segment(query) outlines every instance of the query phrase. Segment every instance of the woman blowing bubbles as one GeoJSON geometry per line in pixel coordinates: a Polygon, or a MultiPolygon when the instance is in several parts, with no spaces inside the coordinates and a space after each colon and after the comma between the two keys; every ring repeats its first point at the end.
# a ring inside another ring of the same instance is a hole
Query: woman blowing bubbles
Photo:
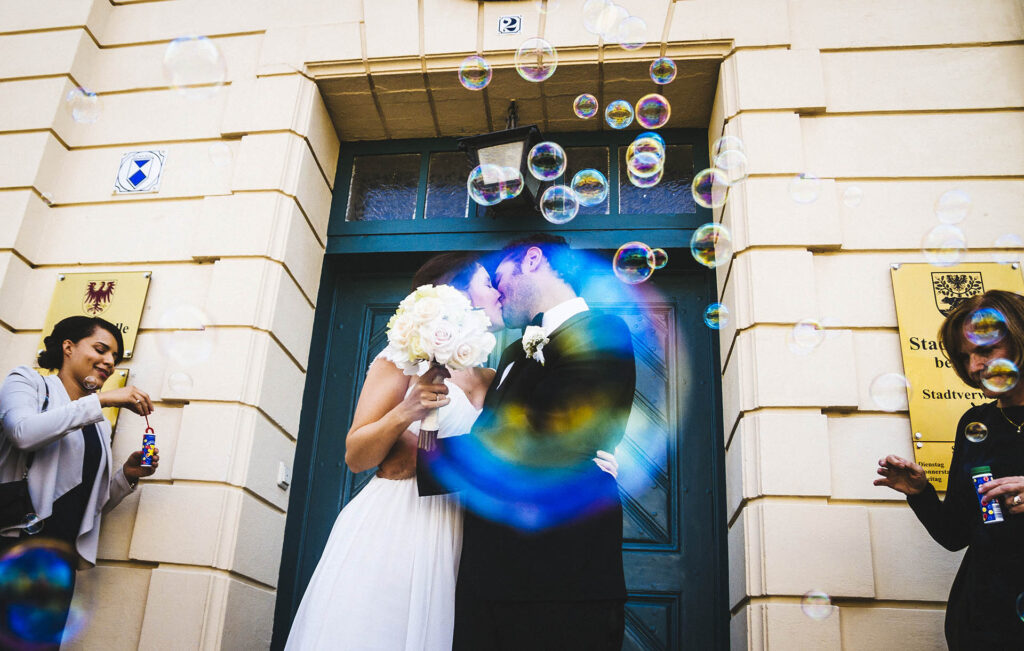
{"type": "MultiPolygon", "coordinates": [[[[1008,292],[993,290],[965,301],[946,318],[938,335],[958,376],[968,385],[981,390],[992,402],[973,407],[962,416],[957,427],[945,498],[941,502],[920,465],[893,455],[880,460],[878,472],[882,477],[873,483],[907,494],[908,503],[934,540],[951,551],[968,548],[949,594],[944,632],[950,649],[1024,649],[1024,476],[1024,382],[997,384],[981,379],[994,360],[1009,360],[1019,368],[1024,362],[1024,297],[1008,292]],[[983,523],[979,497],[986,504],[999,501],[1004,521],[983,523]],[[987,466],[994,478],[977,490],[971,477],[987,466]]],[[[1012,372],[1003,380],[1016,378],[1012,372]]]]}

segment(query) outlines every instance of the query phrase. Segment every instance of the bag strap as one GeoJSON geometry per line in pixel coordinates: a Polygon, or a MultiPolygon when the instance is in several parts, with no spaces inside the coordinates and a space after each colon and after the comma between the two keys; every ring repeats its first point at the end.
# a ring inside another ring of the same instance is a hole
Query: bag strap
{"type": "MultiPolygon", "coordinates": [[[[47,411],[50,398],[49,386],[44,377],[45,397],[41,408],[40,413],[47,411]]],[[[27,479],[29,469],[30,469],[33,463],[35,454],[34,452],[30,452],[27,459],[25,469],[23,475],[23,479],[27,479]]]]}

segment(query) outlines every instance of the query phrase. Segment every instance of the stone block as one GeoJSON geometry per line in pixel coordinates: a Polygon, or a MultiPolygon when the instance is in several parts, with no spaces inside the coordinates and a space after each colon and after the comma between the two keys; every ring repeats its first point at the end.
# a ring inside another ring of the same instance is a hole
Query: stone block
{"type": "MultiPolygon", "coordinates": [[[[71,85],[68,80],[58,77],[0,82],[0,92],[4,97],[4,102],[0,106],[0,130],[7,132],[14,131],[45,130],[51,127],[60,110],[67,112],[67,107],[64,103],[65,96],[71,85]]],[[[4,40],[0,36],[0,44],[4,40]]]]}
{"type": "Polygon", "coordinates": [[[837,415],[828,418],[828,436],[832,470],[831,481],[831,496],[835,499],[904,501],[904,495],[885,487],[875,487],[872,482],[877,478],[878,460],[890,454],[895,454],[904,458],[913,459],[913,447],[908,418],[902,415],[846,416],[837,415]]]}
{"type": "Polygon", "coordinates": [[[152,573],[142,626],[144,633],[139,642],[139,649],[166,651],[182,649],[216,648],[216,633],[219,613],[214,612],[215,605],[225,599],[227,588],[224,584],[227,580],[208,571],[184,568],[156,568],[152,573]]]}
{"type": "Polygon", "coordinates": [[[796,113],[780,112],[752,112],[740,114],[729,120],[726,132],[739,137],[743,142],[748,161],[748,171],[750,175],[773,174],[796,174],[814,170],[809,159],[805,160],[801,129],[802,119],[796,113]]]}
{"type": "Polygon", "coordinates": [[[826,417],[815,411],[772,411],[747,414],[740,422],[738,435],[739,449],[731,449],[730,453],[741,452],[743,459],[743,498],[752,498],[767,495],[812,496],[829,496],[830,464],[826,417]]]}
{"type": "Polygon", "coordinates": [[[53,76],[65,74],[71,71],[81,48],[85,48],[89,37],[82,29],[68,29],[66,30],[33,32],[0,36],[0,79],[53,76]]]}
{"type": "Polygon", "coordinates": [[[909,508],[887,508],[880,507],[868,509],[869,514],[876,597],[891,600],[944,602],[947,598],[955,576],[963,557],[963,552],[950,552],[931,539],[924,527],[909,508]]]}
{"type": "MultiPolygon", "coordinates": [[[[870,388],[872,381],[880,375],[888,373],[903,373],[898,331],[885,331],[857,330],[852,335],[854,344],[857,391],[858,395],[857,405],[859,411],[880,411],[880,407],[871,397],[870,388]]],[[[912,390],[918,389],[912,386],[912,390]]]]}
{"type": "Polygon", "coordinates": [[[736,92],[731,95],[732,100],[727,108],[729,118],[742,111],[791,109],[799,113],[824,111],[825,105],[825,91],[822,70],[821,54],[815,49],[752,49],[736,51],[730,59],[735,76],[734,85],[736,92]]]}
{"type": "Polygon", "coordinates": [[[845,606],[839,610],[842,633],[842,649],[852,651],[872,651],[882,648],[898,648],[904,651],[927,651],[946,648],[944,632],[944,608],[889,608],[845,606]]]}
{"type": "Polygon", "coordinates": [[[117,507],[103,515],[97,552],[97,558],[104,560],[126,561],[130,559],[129,551],[139,502],[142,493],[145,489],[145,483],[132,493],[125,497],[117,507]]]}
{"type": "Polygon", "coordinates": [[[264,649],[269,648],[273,629],[275,600],[275,592],[235,580],[229,580],[222,625],[222,635],[219,648],[226,650],[234,650],[247,651],[253,649],[264,649]]]}
{"type": "Polygon", "coordinates": [[[735,301],[731,306],[737,329],[744,329],[756,323],[793,323],[818,315],[818,310],[815,299],[815,280],[813,268],[813,255],[806,250],[792,249],[758,249],[748,251],[737,257],[730,275],[735,286],[735,301]]]}
{"type": "Polygon", "coordinates": [[[243,497],[238,517],[234,548],[232,552],[231,568],[234,572],[273,587],[277,585],[285,527],[285,514],[271,508],[246,493],[243,497]]]}
{"type": "Polygon", "coordinates": [[[131,542],[130,555],[132,559],[160,562],[227,568],[234,543],[235,529],[242,499],[242,492],[224,486],[206,485],[180,485],[151,484],[143,488],[131,542]]]}
{"type": "Polygon", "coordinates": [[[675,2],[668,37],[668,41],[698,41],[722,39],[733,41],[734,46],[745,47],[772,45],[787,45],[791,42],[787,3],[781,0],[728,0],[724,1],[708,0],[688,0],[684,2],[675,2]],[[751,20],[751,16],[757,16],[757,20],[751,20]]]}
{"type": "Polygon", "coordinates": [[[731,229],[735,251],[760,246],[804,246],[818,248],[839,248],[843,241],[837,183],[831,179],[821,179],[819,196],[814,202],[798,203],[791,197],[790,186],[793,177],[753,177],[730,188],[723,214],[723,222],[731,229]]]}
{"type": "Polygon", "coordinates": [[[478,32],[477,28],[478,6],[471,3],[452,3],[447,0],[424,0],[422,18],[423,22],[424,52],[427,56],[454,53],[467,53],[475,52],[477,48],[478,32]]]}
{"type": "Polygon", "coordinates": [[[32,3],[5,3],[0,6],[0,24],[3,32],[14,32],[33,31],[45,28],[52,29],[87,25],[88,20],[93,3],[89,0],[40,0],[32,3]]]}
{"type": "Polygon", "coordinates": [[[821,317],[834,326],[865,328],[891,328],[897,325],[891,278],[891,264],[900,254],[844,254],[815,254],[813,262],[817,293],[817,301],[820,306],[821,317]],[[850,300],[854,296],[858,300],[850,300]]]}
{"type": "Polygon", "coordinates": [[[420,53],[420,21],[418,0],[394,0],[387,3],[363,3],[364,22],[366,45],[365,52],[368,59],[416,56],[420,53]]]}
{"type": "Polygon", "coordinates": [[[149,588],[151,570],[147,568],[112,566],[99,566],[87,571],[79,572],[76,578],[75,594],[72,603],[72,613],[84,618],[84,627],[69,641],[64,641],[60,648],[73,650],[102,649],[136,649],[140,643],[143,620],[149,588]]]}

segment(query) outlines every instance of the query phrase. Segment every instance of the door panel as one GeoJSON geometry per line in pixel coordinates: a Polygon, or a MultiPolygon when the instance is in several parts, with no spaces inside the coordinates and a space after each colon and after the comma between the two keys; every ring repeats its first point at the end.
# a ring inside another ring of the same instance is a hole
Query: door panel
{"type": "MultiPolygon", "coordinates": [[[[624,556],[628,594],[624,649],[724,648],[727,617],[724,572],[720,432],[717,386],[716,338],[703,326],[701,315],[710,298],[707,274],[695,271],[657,276],[648,283],[657,291],[647,305],[604,304],[596,297],[587,297],[592,308],[621,315],[630,328],[636,353],[637,386],[626,436],[615,452],[620,466],[620,488],[624,517],[624,556]]],[[[289,511],[273,647],[282,647],[290,622],[340,509],[369,481],[374,471],[352,474],[344,465],[344,438],[368,365],[386,344],[385,325],[400,300],[408,293],[409,271],[388,274],[340,273],[335,276],[323,327],[327,340],[322,361],[322,382],[313,387],[312,370],[295,464],[296,482],[289,511]]],[[[495,367],[502,348],[519,337],[519,332],[504,332],[489,364],[495,367]]]]}

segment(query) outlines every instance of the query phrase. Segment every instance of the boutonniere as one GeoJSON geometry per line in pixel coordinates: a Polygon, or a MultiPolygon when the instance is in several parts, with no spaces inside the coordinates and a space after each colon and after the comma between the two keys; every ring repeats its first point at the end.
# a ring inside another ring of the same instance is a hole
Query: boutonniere
{"type": "Polygon", "coordinates": [[[524,332],[522,342],[524,350],[528,356],[544,366],[543,346],[550,342],[543,328],[539,326],[527,326],[524,332]]]}

